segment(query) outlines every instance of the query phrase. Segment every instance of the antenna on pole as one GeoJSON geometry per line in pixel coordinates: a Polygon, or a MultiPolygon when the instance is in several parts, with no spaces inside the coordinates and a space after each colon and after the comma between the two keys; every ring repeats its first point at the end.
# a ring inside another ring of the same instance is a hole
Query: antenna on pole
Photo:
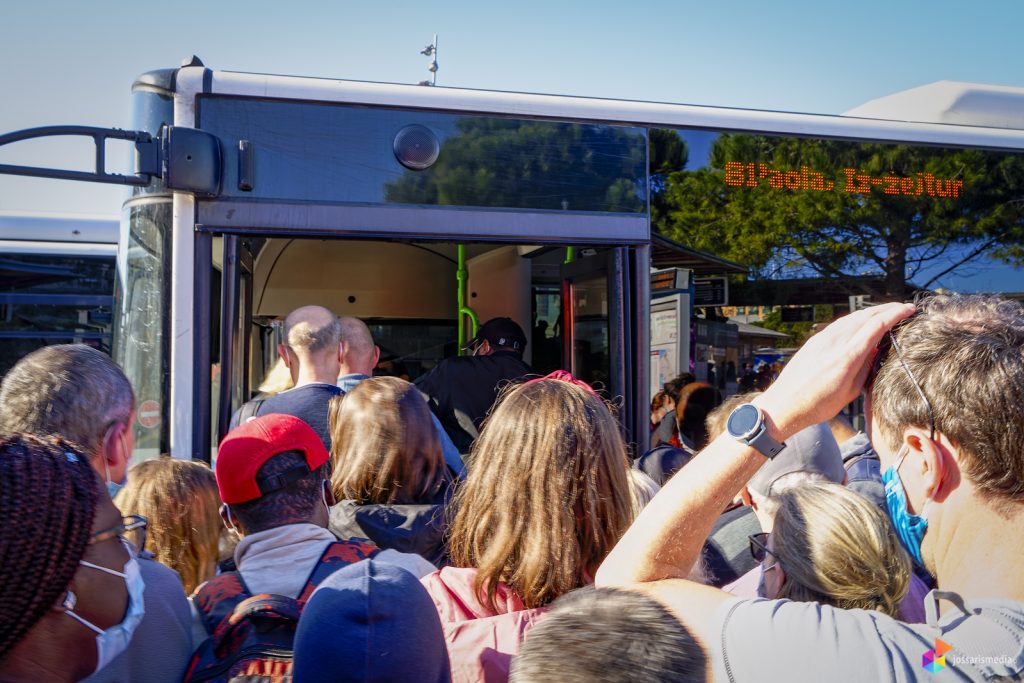
{"type": "Polygon", "coordinates": [[[436,86],[436,82],[438,67],[437,57],[438,49],[438,38],[435,32],[432,43],[427,45],[420,53],[431,58],[431,62],[427,65],[427,70],[431,72],[432,76],[431,80],[420,81],[418,85],[436,86]]]}

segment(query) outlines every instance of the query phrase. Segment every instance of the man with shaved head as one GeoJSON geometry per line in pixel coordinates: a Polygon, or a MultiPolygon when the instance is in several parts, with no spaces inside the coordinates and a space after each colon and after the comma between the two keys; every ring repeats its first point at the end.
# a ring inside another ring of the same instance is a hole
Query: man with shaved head
{"type": "Polygon", "coordinates": [[[278,352],[291,375],[295,387],[265,399],[251,401],[243,406],[232,419],[231,428],[256,416],[277,413],[292,415],[306,421],[316,432],[329,450],[331,443],[328,419],[328,405],[331,398],[342,393],[336,383],[342,369],[342,324],[333,312],[321,306],[304,306],[293,311],[286,317],[284,325],[284,342],[278,345],[278,352]]]}
{"type": "MultiPolygon", "coordinates": [[[[344,317],[339,320],[341,327],[341,373],[336,383],[346,393],[352,390],[362,381],[369,378],[379,359],[380,351],[374,342],[371,332],[364,322],[354,317],[344,317]]],[[[435,415],[430,412],[441,445],[445,460],[455,473],[461,475],[465,469],[459,452],[435,415]]]]}
{"type": "Polygon", "coordinates": [[[371,376],[374,368],[379,360],[380,350],[375,344],[370,331],[364,322],[354,317],[344,317],[339,320],[341,332],[341,367],[340,374],[337,380],[338,386],[346,393],[352,390],[361,381],[371,376]]]}

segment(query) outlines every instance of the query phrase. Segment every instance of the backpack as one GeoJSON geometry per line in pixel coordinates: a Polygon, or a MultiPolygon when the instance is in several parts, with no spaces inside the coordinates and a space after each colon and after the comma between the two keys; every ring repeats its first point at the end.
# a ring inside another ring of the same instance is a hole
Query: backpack
{"type": "Polygon", "coordinates": [[[331,543],[318,561],[297,599],[271,594],[251,594],[238,571],[226,572],[215,577],[198,588],[193,599],[208,633],[212,634],[195,650],[184,678],[185,683],[208,681],[220,683],[291,683],[293,642],[299,618],[306,603],[316,587],[336,570],[376,555],[381,550],[370,544],[350,540],[331,543]]]}
{"type": "Polygon", "coordinates": [[[256,417],[260,408],[265,400],[261,398],[251,400],[243,404],[239,410],[238,413],[237,425],[241,425],[256,417]]]}

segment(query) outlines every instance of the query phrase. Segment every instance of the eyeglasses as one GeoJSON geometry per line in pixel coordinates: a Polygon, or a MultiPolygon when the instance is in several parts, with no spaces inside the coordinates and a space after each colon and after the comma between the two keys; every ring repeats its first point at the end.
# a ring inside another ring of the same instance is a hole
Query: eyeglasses
{"type": "Polygon", "coordinates": [[[919,382],[904,358],[900,347],[892,330],[879,342],[874,363],[865,384],[865,391],[871,391],[878,372],[884,359],[889,356],[889,346],[895,351],[895,355],[927,409],[929,417],[930,431],[930,439],[934,441],[936,426],[934,411],[919,382]]]}
{"type": "Polygon", "coordinates": [[[758,563],[763,563],[769,554],[778,561],[778,556],[772,551],[768,549],[767,544],[769,533],[765,532],[760,532],[749,536],[749,547],[751,555],[758,563]]]}
{"type": "Polygon", "coordinates": [[[89,541],[90,545],[114,538],[120,538],[133,544],[140,552],[145,548],[146,533],[148,519],[140,515],[130,515],[122,518],[122,524],[112,528],[100,531],[92,535],[89,541]]]}

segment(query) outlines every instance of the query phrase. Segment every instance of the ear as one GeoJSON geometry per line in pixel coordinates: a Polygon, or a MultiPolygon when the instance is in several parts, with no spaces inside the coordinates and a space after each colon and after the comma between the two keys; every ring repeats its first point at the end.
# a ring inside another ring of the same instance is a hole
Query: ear
{"type": "Polygon", "coordinates": [[[222,504],[219,511],[223,524],[228,531],[232,531],[238,533],[239,531],[238,527],[234,524],[234,519],[230,512],[230,507],[226,504],[222,504]]]}
{"type": "Polygon", "coordinates": [[[914,451],[920,454],[918,470],[923,487],[923,496],[936,502],[943,502],[961,483],[960,467],[953,453],[954,445],[948,442],[940,431],[932,441],[928,431],[910,428],[905,435],[905,443],[914,451]]]}
{"type": "Polygon", "coordinates": [[[328,478],[323,481],[324,492],[324,496],[328,506],[333,507],[337,502],[336,498],[333,492],[332,483],[328,478]]]}
{"type": "Polygon", "coordinates": [[[104,472],[115,468],[121,463],[123,458],[127,458],[131,454],[124,454],[122,457],[122,440],[121,435],[126,426],[122,423],[118,422],[110,426],[104,436],[100,457],[104,460],[100,464],[106,463],[106,470],[99,472],[102,476],[104,472]]]}
{"type": "Polygon", "coordinates": [[[277,351],[285,366],[290,369],[291,367],[291,362],[290,355],[288,352],[288,347],[284,344],[277,344],[277,351]]]}
{"type": "Polygon", "coordinates": [[[373,358],[372,367],[376,367],[379,361],[380,355],[380,350],[379,346],[374,346],[373,358]]]}
{"type": "MultiPolygon", "coordinates": [[[[72,584],[60,594],[54,602],[49,608],[50,610],[63,613],[67,610],[66,604],[67,602],[73,586],[73,581],[72,584]]],[[[74,603],[74,600],[70,601],[74,603]]]]}
{"type": "Polygon", "coordinates": [[[775,559],[776,565],[775,570],[778,575],[778,588],[777,595],[781,595],[785,586],[787,582],[787,578],[784,570],[781,564],[775,559]]]}
{"type": "Polygon", "coordinates": [[[744,486],[740,492],[740,496],[744,505],[756,510],[757,507],[750,494],[748,486],[744,486]]]}
{"type": "Polygon", "coordinates": [[[349,343],[343,340],[339,342],[339,350],[338,355],[339,361],[343,362],[349,351],[350,347],[349,343]]]}

